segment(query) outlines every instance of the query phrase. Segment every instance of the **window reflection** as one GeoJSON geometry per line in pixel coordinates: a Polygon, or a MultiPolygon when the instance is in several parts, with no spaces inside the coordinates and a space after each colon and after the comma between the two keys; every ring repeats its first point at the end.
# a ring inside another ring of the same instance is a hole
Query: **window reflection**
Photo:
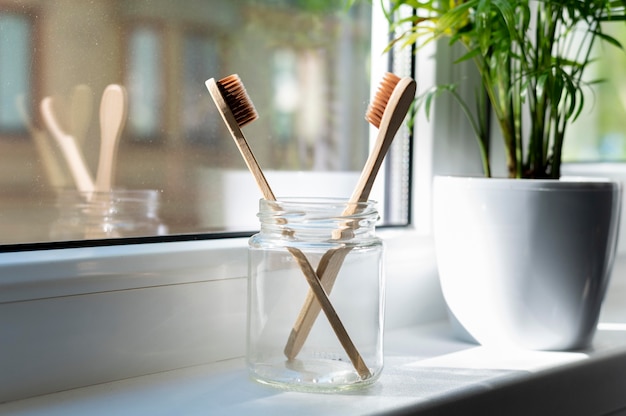
{"type": "MultiPolygon", "coordinates": [[[[260,194],[248,184],[244,165],[217,114],[204,85],[205,79],[239,73],[261,117],[245,128],[259,162],[270,176],[294,170],[305,172],[332,171],[341,179],[320,182],[318,193],[324,194],[328,183],[346,183],[345,196],[350,195],[351,175],[361,169],[368,147],[368,125],[363,119],[369,98],[370,21],[371,7],[367,2],[347,10],[341,2],[271,0],[188,0],[181,2],[162,0],[0,0],[0,245],[50,241],[50,229],[60,217],[59,194],[76,186],[63,156],[42,119],[39,103],[46,97],[52,97],[54,112],[63,131],[73,136],[89,170],[95,177],[100,153],[100,100],[107,85],[122,84],[128,91],[128,118],[119,143],[114,180],[114,189],[156,190],[160,198],[159,219],[170,234],[251,230],[260,194]],[[241,206],[250,207],[240,218],[233,219],[231,213],[241,206]]],[[[278,195],[294,195],[302,191],[302,182],[276,179],[278,195]]]]}
{"type": "Polygon", "coordinates": [[[180,119],[183,125],[184,135],[188,143],[207,146],[216,145],[220,132],[219,128],[221,122],[217,114],[213,113],[205,94],[198,86],[204,82],[208,74],[221,74],[219,47],[218,42],[212,34],[190,31],[184,38],[183,76],[181,81],[183,90],[182,95],[182,104],[180,114],[180,119]]]}
{"type": "Polygon", "coordinates": [[[31,96],[29,73],[29,66],[32,59],[32,52],[31,41],[33,29],[27,16],[14,13],[2,13],[0,17],[0,84],[3,88],[0,88],[0,130],[9,133],[16,133],[23,132],[25,127],[20,113],[20,103],[15,100],[29,100],[31,96]]]}
{"type": "Polygon", "coordinates": [[[163,81],[162,48],[163,42],[162,38],[156,29],[149,27],[138,27],[131,30],[128,37],[128,50],[126,59],[128,74],[126,78],[126,84],[129,88],[129,100],[130,104],[129,115],[129,132],[135,141],[147,140],[157,137],[162,128],[162,119],[160,112],[163,107],[163,81]]]}

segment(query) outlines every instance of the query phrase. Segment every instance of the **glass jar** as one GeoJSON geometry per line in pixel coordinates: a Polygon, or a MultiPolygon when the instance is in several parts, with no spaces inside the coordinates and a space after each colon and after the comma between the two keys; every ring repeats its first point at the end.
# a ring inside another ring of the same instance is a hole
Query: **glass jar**
{"type": "Polygon", "coordinates": [[[107,192],[81,192],[73,190],[65,190],[58,193],[57,201],[58,217],[51,227],[50,236],[52,240],[72,240],[118,238],[162,235],[167,233],[167,228],[159,218],[158,213],[160,193],[156,190],[132,190],[117,189],[107,192]]]}
{"type": "Polygon", "coordinates": [[[260,382],[288,389],[311,391],[328,391],[343,390],[371,384],[378,378],[383,366],[383,311],[384,307],[383,244],[374,232],[378,214],[375,202],[351,204],[339,199],[294,199],[275,201],[261,200],[259,216],[262,229],[249,240],[248,323],[247,332],[247,364],[251,377],[260,382]]]}

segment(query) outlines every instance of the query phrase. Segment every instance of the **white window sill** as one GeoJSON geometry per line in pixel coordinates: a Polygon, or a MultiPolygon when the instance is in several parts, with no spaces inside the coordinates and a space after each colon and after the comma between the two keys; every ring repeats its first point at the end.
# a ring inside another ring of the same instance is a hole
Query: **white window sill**
{"type": "Polygon", "coordinates": [[[626,397],[622,394],[626,380],[626,330],[614,331],[609,327],[599,330],[593,351],[577,352],[535,352],[487,349],[454,341],[450,336],[447,325],[441,324],[393,331],[387,335],[385,370],[379,381],[368,389],[347,393],[325,395],[282,391],[258,384],[248,379],[241,358],[103,384],[0,405],[0,415],[56,416],[129,414],[136,415],[247,415],[270,414],[327,415],[404,414],[427,415],[611,415],[626,414],[626,397]]]}
{"type": "MultiPolygon", "coordinates": [[[[597,335],[591,350],[578,352],[531,352],[489,349],[459,342],[452,337],[444,320],[434,323],[415,322],[426,296],[437,296],[428,283],[398,282],[404,278],[398,270],[413,267],[416,263],[428,263],[425,257],[395,257],[393,245],[403,242],[390,237],[392,263],[388,281],[390,307],[387,311],[392,324],[386,334],[385,369],[380,380],[371,388],[351,393],[324,395],[280,391],[254,383],[247,378],[241,357],[241,345],[226,358],[207,364],[196,364],[174,370],[10,402],[0,405],[0,415],[76,415],[121,414],[146,415],[161,414],[210,415],[283,414],[315,415],[326,414],[356,415],[369,414],[473,414],[540,415],[544,414],[591,415],[626,414],[626,397],[622,394],[626,381],[626,310],[622,301],[626,295],[626,257],[618,259],[597,335]]],[[[432,318],[441,317],[441,305],[431,299],[426,314],[432,318]]],[[[218,336],[207,339],[190,339],[195,343],[201,342],[205,350],[220,341],[218,336]]],[[[71,368],[73,363],[59,363],[57,381],[64,380],[64,368],[71,368]]],[[[147,360],[145,351],[140,351],[131,363],[140,366],[136,361],[147,360]]],[[[6,307],[30,303],[17,301],[0,304],[6,307]]],[[[151,354],[169,357],[168,352],[152,350],[151,354]]],[[[0,378],[10,381],[6,371],[2,371],[0,378]]],[[[241,344],[243,339],[237,336],[233,342],[241,344]]],[[[239,285],[245,279],[233,279],[239,285]]],[[[72,341],[83,343],[78,337],[72,341]]]]}
{"type": "MultiPolygon", "coordinates": [[[[244,356],[247,286],[247,239],[232,239],[43,251],[0,254],[0,403],[97,384],[237,358],[244,356]]],[[[438,282],[431,240],[405,230],[387,230],[379,232],[386,242],[387,299],[386,320],[389,329],[442,319],[445,314],[438,282]]]]}

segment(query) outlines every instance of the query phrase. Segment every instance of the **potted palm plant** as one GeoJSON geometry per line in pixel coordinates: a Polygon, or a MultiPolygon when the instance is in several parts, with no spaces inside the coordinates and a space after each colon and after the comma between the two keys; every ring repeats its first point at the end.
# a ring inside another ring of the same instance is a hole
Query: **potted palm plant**
{"type": "Polygon", "coordinates": [[[622,48],[618,41],[602,30],[606,21],[626,21],[626,1],[596,0],[392,0],[388,15],[398,34],[389,46],[421,46],[443,38],[466,47],[459,61],[472,61],[477,69],[483,87],[476,96],[474,110],[456,91],[453,85],[437,85],[417,99],[420,105],[429,113],[433,98],[445,91],[454,96],[469,119],[477,140],[485,178],[437,177],[434,183],[434,232],[442,289],[452,316],[476,340],[484,344],[507,344],[536,349],[569,349],[586,347],[592,339],[610,274],[615,250],[621,200],[621,185],[607,180],[576,180],[561,178],[562,149],[567,129],[582,111],[588,86],[594,82],[585,79],[586,70],[593,64],[592,47],[600,42],[622,48]],[[489,150],[488,114],[493,114],[504,142],[508,178],[492,178],[489,150]],[[407,7],[414,8],[409,17],[397,19],[397,12],[407,7]]]}

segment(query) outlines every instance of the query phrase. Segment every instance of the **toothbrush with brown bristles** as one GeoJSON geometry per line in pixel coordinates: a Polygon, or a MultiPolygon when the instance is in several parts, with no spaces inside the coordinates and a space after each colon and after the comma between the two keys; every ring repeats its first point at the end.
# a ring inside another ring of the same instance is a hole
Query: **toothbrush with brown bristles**
{"type": "Polygon", "coordinates": [[[397,132],[402,124],[415,97],[416,83],[411,77],[400,78],[392,73],[386,73],[376,94],[366,113],[366,120],[379,130],[376,141],[363,169],[359,180],[350,199],[350,204],[343,215],[351,215],[356,208],[356,203],[367,201],[378,172],[385,156],[397,132]]]}
{"type": "Polygon", "coordinates": [[[242,82],[237,74],[232,74],[218,81],[212,78],[206,81],[205,83],[216,105],[248,168],[253,175],[262,193],[263,197],[267,200],[275,200],[275,197],[260,167],[241,130],[241,128],[258,118],[258,114],[252,102],[249,98],[242,82]]]}
{"type": "MultiPolygon", "coordinates": [[[[376,94],[366,113],[366,120],[379,130],[376,141],[363,169],[359,180],[342,216],[348,216],[354,214],[358,207],[358,203],[367,201],[375,179],[384,158],[398,130],[403,122],[415,96],[416,84],[412,78],[408,77],[401,78],[388,72],[384,77],[376,94]]],[[[284,352],[288,360],[296,357],[301,349],[320,311],[320,305],[316,300],[315,294],[309,291],[288,339],[284,352]]],[[[322,257],[318,266],[317,272],[326,293],[330,293],[345,258],[351,249],[350,247],[339,247],[328,251],[322,257]]],[[[333,234],[334,240],[350,236],[355,225],[349,225],[345,228],[336,230],[333,234]]]]}
{"type": "MultiPolygon", "coordinates": [[[[212,78],[206,81],[206,85],[246,164],[253,175],[263,195],[266,200],[274,201],[275,197],[240,128],[257,119],[258,115],[238,75],[231,75],[218,81],[212,78]]],[[[370,377],[371,373],[351,339],[323,288],[319,277],[302,251],[291,246],[288,251],[292,254],[304,274],[312,292],[327,317],[330,324],[360,377],[365,380],[370,377]]]]}

